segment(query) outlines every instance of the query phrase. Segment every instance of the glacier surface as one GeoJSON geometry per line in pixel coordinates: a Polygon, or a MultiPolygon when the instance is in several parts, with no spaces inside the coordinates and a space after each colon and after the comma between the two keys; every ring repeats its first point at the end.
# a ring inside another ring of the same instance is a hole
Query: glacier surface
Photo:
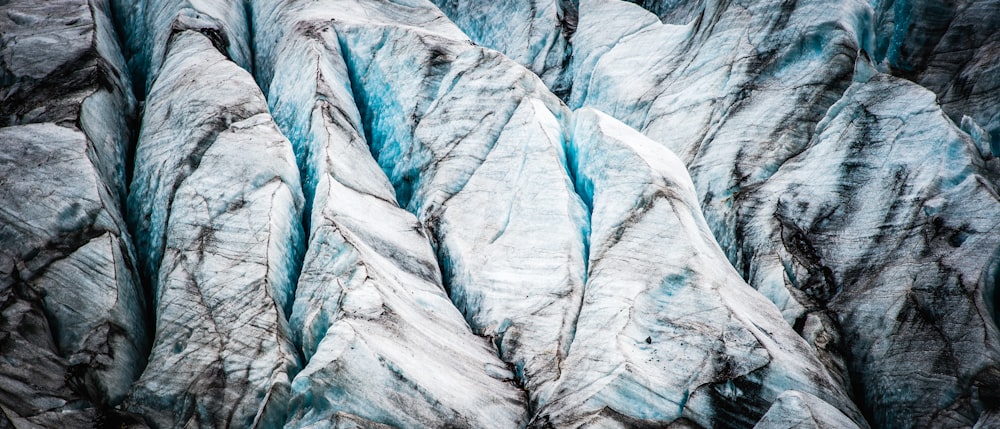
{"type": "Polygon", "coordinates": [[[465,427],[682,427],[829,428],[992,427],[1000,425],[1000,344],[996,288],[1000,273],[1000,73],[1000,0],[922,1],[534,0],[487,2],[464,0],[11,0],[0,2],[0,326],[0,427],[308,428],[465,427]]]}

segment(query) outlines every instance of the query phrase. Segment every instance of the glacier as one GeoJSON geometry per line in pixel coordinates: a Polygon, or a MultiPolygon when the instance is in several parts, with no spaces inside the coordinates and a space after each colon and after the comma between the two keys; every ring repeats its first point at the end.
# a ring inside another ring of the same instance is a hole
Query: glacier
{"type": "Polygon", "coordinates": [[[0,427],[518,428],[613,427],[841,428],[988,427],[1000,426],[1000,342],[996,288],[1000,273],[1000,61],[1000,0],[761,1],[535,0],[488,2],[464,0],[10,0],[0,2],[0,326],[0,427]]]}
{"type": "Polygon", "coordinates": [[[305,6],[292,1],[253,3],[254,22],[274,24],[261,29],[254,45],[259,51],[260,81],[265,82],[275,119],[292,141],[306,179],[306,193],[310,203],[308,249],[298,281],[291,321],[293,333],[308,362],[292,382],[291,417],[286,427],[321,427],[329,422],[364,422],[363,426],[379,423],[402,427],[518,427],[525,421],[523,393],[512,384],[513,374],[499,359],[491,343],[475,335],[445,292],[440,271],[426,231],[414,215],[399,207],[392,185],[370,153],[337,35],[323,14],[333,6],[319,1],[305,6]],[[281,58],[301,59],[294,66],[281,58]]]}
{"type": "MultiPolygon", "coordinates": [[[[904,420],[919,426],[937,426],[947,421],[974,424],[993,398],[997,365],[994,307],[995,269],[991,266],[997,243],[965,244],[964,230],[988,232],[998,225],[991,216],[981,217],[979,210],[990,213],[996,205],[995,164],[987,164],[989,151],[959,133],[924,89],[878,73],[864,52],[872,48],[871,11],[855,1],[818,14],[810,10],[821,3],[798,2],[789,17],[762,12],[752,16],[764,21],[739,36],[725,20],[748,18],[743,8],[705,8],[713,13],[714,26],[671,26],[646,18],[647,26],[620,28],[623,40],[614,46],[574,44],[575,54],[591,58],[572,70],[587,90],[570,102],[603,109],[671,148],[687,162],[713,233],[751,284],[775,302],[788,320],[855,389],[878,426],[904,420]],[[674,48],[638,60],[633,67],[654,78],[640,85],[610,65],[632,45],[648,45],[654,38],[674,48]],[[797,28],[793,41],[771,50],[760,49],[775,34],[752,30],[779,24],[785,32],[797,28]],[[937,168],[919,151],[881,152],[880,141],[892,148],[911,146],[928,150],[931,141],[942,163],[955,162],[961,166],[937,168]],[[708,51],[732,52],[734,62],[711,56],[692,60],[683,52],[698,44],[709,46],[708,51]],[[864,246],[890,235],[900,254],[880,248],[878,258],[864,246]],[[947,213],[953,186],[961,213],[953,226],[947,213]],[[654,94],[639,110],[622,109],[624,99],[637,99],[654,94]],[[948,308],[949,316],[923,316],[931,308],[948,308]],[[971,355],[943,365],[966,346],[971,355]],[[951,330],[952,319],[967,320],[960,331],[951,330]],[[922,238],[909,245],[901,238],[904,233],[922,238]],[[961,258],[961,265],[945,262],[949,257],[961,258]],[[826,204],[817,200],[824,192],[831,197],[826,204]],[[917,379],[907,376],[914,371],[928,374],[917,379]],[[968,334],[974,331],[981,340],[969,342],[968,334]],[[898,159],[899,168],[886,163],[885,159],[898,159]],[[836,175],[816,175],[832,168],[836,175]],[[801,188],[796,198],[788,191],[801,188]],[[684,127],[675,127],[679,115],[684,127]]],[[[588,22],[612,13],[587,14],[582,3],[578,33],[611,26],[588,22]]],[[[612,7],[637,15],[648,12],[623,2],[612,7]]]]}
{"type": "Polygon", "coordinates": [[[66,4],[19,1],[5,3],[0,26],[2,96],[0,122],[0,140],[5,148],[0,152],[0,243],[0,383],[0,404],[4,416],[0,424],[19,427],[84,426],[93,420],[119,421],[128,417],[111,407],[121,402],[145,364],[148,339],[146,292],[136,272],[136,252],[123,216],[127,147],[136,104],[122,51],[118,47],[108,5],[104,2],[66,4]],[[39,57],[38,52],[56,53],[39,57]]]}
{"type": "Polygon", "coordinates": [[[152,290],[156,330],[148,364],[125,401],[125,408],[141,415],[157,427],[226,427],[275,426],[283,422],[292,377],[301,365],[290,337],[287,320],[303,234],[301,223],[302,198],[299,174],[290,142],[280,133],[252,76],[226,57],[204,33],[218,34],[199,26],[185,27],[185,20],[177,20],[167,38],[165,57],[147,96],[135,158],[135,172],[129,196],[130,218],[152,290]]]}
{"type": "Polygon", "coordinates": [[[575,111],[573,132],[567,147],[577,184],[591,207],[590,262],[585,294],[577,329],[551,402],[542,407],[535,419],[557,427],[592,425],[601,427],[664,424],[683,418],[703,427],[751,427],[781,394],[816,394],[818,402],[835,404],[823,420],[853,422],[841,427],[863,427],[865,422],[844,391],[826,371],[807,344],[787,325],[773,306],[740,278],[712,237],[701,214],[692,183],[679,159],[664,147],[602,113],[586,108],[575,111]],[[730,404],[740,402],[735,413],[730,404]]]}

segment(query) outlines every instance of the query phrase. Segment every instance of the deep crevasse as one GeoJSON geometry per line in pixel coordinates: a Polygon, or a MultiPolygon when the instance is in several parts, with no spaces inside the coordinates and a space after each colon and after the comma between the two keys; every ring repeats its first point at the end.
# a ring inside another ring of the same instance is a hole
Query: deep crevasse
{"type": "Polygon", "coordinates": [[[126,400],[125,409],[141,415],[155,427],[281,426],[285,420],[291,379],[300,367],[299,357],[291,341],[287,324],[304,236],[300,222],[304,201],[292,146],[273,123],[263,95],[250,74],[218,49],[218,37],[246,41],[250,34],[229,34],[246,26],[226,23],[227,15],[245,19],[239,11],[206,18],[212,11],[180,4],[158,3],[153,11],[140,2],[138,8],[151,15],[134,17],[147,20],[165,10],[182,12],[169,26],[158,22],[140,33],[152,39],[154,59],[141,60],[156,77],[151,78],[136,149],[135,170],[129,197],[129,215],[154,295],[156,335],[148,365],[126,400]]]}
{"type": "Polygon", "coordinates": [[[474,335],[445,292],[435,256],[423,227],[412,214],[397,206],[394,189],[370,153],[335,29],[328,22],[337,2],[302,4],[291,2],[257,2],[252,5],[257,26],[258,77],[266,89],[277,121],[296,146],[311,202],[310,241],[296,293],[291,326],[308,362],[293,383],[289,427],[309,427],[327,422],[364,425],[387,424],[399,427],[520,427],[526,419],[523,393],[513,385],[513,374],[497,356],[490,342],[474,335]]]}
{"type": "Polygon", "coordinates": [[[844,392],[852,388],[865,416],[878,426],[995,424],[998,381],[995,283],[997,278],[995,121],[991,119],[991,36],[981,31],[964,43],[955,36],[993,22],[988,0],[959,1],[939,22],[921,2],[699,2],[539,1],[482,5],[464,1],[403,1],[277,2],[114,2],[138,93],[146,101],[129,210],[139,247],[138,265],[121,219],[132,105],[129,73],[114,41],[108,5],[99,1],[44,5],[10,2],[1,5],[3,134],[12,149],[3,155],[3,320],[4,356],[19,366],[0,366],[2,423],[74,426],[139,419],[111,408],[132,387],[126,406],[157,426],[501,426],[681,424],[780,427],[804,422],[841,427],[867,425],[844,392]],[[143,321],[156,315],[157,333],[149,368],[133,387],[150,341],[143,321]],[[596,110],[568,110],[546,86],[574,105],[602,109],[656,140],[657,144],[596,110]],[[781,313],[737,277],[708,229],[750,284],[777,304],[781,313]],[[136,271],[152,282],[156,309],[147,309],[136,271]],[[938,46],[929,52],[912,29],[931,29],[938,46]],[[944,114],[931,93],[877,69],[927,85],[942,98],[944,114]],[[44,374],[25,379],[21,365],[44,374]],[[506,51],[511,60],[472,42],[506,51]]]}

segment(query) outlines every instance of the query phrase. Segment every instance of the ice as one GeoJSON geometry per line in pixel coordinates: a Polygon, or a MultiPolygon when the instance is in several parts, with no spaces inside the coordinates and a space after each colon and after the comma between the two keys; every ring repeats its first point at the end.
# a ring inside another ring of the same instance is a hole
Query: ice
{"type": "Polygon", "coordinates": [[[790,428],[811,429],[858,428],[857,424],[837,409],[813,395],[806,393],[791,390],[782,394],[759,422],[755,425],[753,429],[786,429],[790,428]]]}
{"type": "Polygon", "coordinates": [[[569,113],[534,74],[494,51],[475,47],[429,3],[416,2],[412,7],[366,2],[332,2],[333,24],[343,48],[352,84],[373,152],[395,188],[398,201],[431,231],[449,293],[476,333],[495,339],[502,359],[513,365],[518,379],[536,402],[546,395],[544,385],[557,376],[559,363],[572,336],[582,291],[587,224],[585,210],[568,177],[562,145],[561,117],[569,113]],[[410,25],[415,22],[434,23],[420,28],[410,25]]]}
{"type": "Polygon", "coordinates": [[[50,409],[56,415],[71,401],[88,400],[94,404],[119,404],[143,364],[148,339],[142,317],[145,311],[144,297],[132,267],[132,257],[116,204],[94,163],[88,158],[88,140],[83,132],[48,123],[0,128],[0,137],[6,146],[0,155],[0,168],[4,182],[0,192],[0,224],[4,225],[0,233],[0,287],[5,337],[12,341],[0,351],[6,365],[0,369],[1,391],[14,393],[13,397],[0,393],[0,403],[22,418],[33,418],[50,409]],[[43,397],[62,397],[44,402],[43,397]],[[30,341],[34,346],[17,346],[30,341]]]}
{"type": "Polygon", "coordinates": [[[0,25],[4,30],[0,35],[4,48],[0,54],[0,60],[5,66],[0,78],[2,86],[0,109],[0,126],[34,123],[57,123],[84,131],[93,148],[89,155],[116,199],[125,197],[125,155],[129,134],[128,127],[135,110],[135,100],[131,93],[131,81],[111,23],[110,8],[106,1],[54,1],[42,3],[22,0],[5,3],[0,25]]]}
{"type": "Polygon", "coordinates": [[[195,30],[180,30],[171,37],[164,63],[147,99],[136,156],[135,174],[129,198],[132,218],[152,282],[156,306],[156,338],[148,365],[126,402],[127,408],[159,427],[209,426],[274,427],[284,423],[291,378],[299,370],[299,358],[289,337],[287,318],[304,238],[300,223],[303,201],[298,171],[290,143],[283,137],[269,115],[264,97],[249,74],[217,51],[210,38],[195,30]]]}
{"type": "MultiPolygon", "coordinates": [[[[659,24],[654,15],[632,4],[616,1],[584,0],[580,6],[580,25],[574,38],[589,42],[574,44],[574,86],[570,104],[597,108],[637,129],[672,150],[686,163],[694,182],[709,226],[732,263],[745,277],[751,274],[752,243],[743,248],[741,220],[752,201],[748,196],[788,159],[800,152],[808,142],[816,123],[849,85],[859,49],[869,45],[871,11],[864,2],[841,2],[833,5],[820,1],[798,2],[789,11],[758,2],[748,9],[719,2],[706,2],[703,18],[684,25],[659,24]]],[[[816,346],[821,358],[847,386],[850,382],[840,349],[835,318],[772,283],[750,283],[778,305],[789,324],[809,313],[828,342],[816,346]]]]}
{"type": "Polygon", "coordinates": [[[0,426],[81,426],[114,413],[110,408],[120,403],[144,364],[149,341],[146,322],[146,297],[135,273],[135,256],[121,212],[128,135],[127,124],[135,110],[128,75],[111,26],[108,4],[102,1],[9,1],[0,5],[0,142],[0,277],[0,411],[0,426]]]}
{"type": "Polygon", "coordinates": [[[797,390],[817,395],[825,406],[844,411],[859,426],[867,426],[843,388],[834,381],[808,345],[784,322],[775,306],[740,279],[713,238],[701,214],[694,187],[681,161],[664,147],[608,116],[588,108],[575,111],[573,133],[567,144],[578,190],[591,198],[590,269],[577,329],[551,400],[540,408],[533,425],[563,427],[581,425],[665,425],[681,418],[704,427],[746,427],[752,425],[786,391],[797,390]]]}
{"type": "Polygon", "coordinates": [[[999,244],[989,237],[997,222],[979,213],[995,213],[994,171],[978,148],[943,115],[930,93],[878,74],[866,59],[875,44],[871,9],[862,2],[799,1],[790,9],[757,2],[748,8],[722,2],[707,2],[702,18],[680,27],[651,22],[637,29],[616,24],[615,9],[633,15],[641,12],[633,5],[616,2],[581,1],[574,55],[590,60],[572,63],[573,76],[586,76],[586,88],[575,82],[571,102],[603,110],[676,152],[689,168],[707,222],[731,261],[752,286],[777,304],[787,322],[805,338],[844,386],[853,385],[877,427],[903,421],[916,426],[935,426],[951,420],[969,426],[991,405],[974,398],[995,372],[996,327],[988,306],[994,296],[993,261],[999,244]],[[582,41],[618,39],[611,48],[582,41]]]}
{"type": "Polygon", "coordinates": [[[1000,141],[1000,77],[1000,33],[994,30],[1000,27],[1000,3],[989,0],[968,0],[941,2],[920,0],[892,1],[870,1],[875,10],[877,42],[872,55],[883,71],[914,81],[937,94],[942,108],[954,122],[959,123],[964,115],[979,123],[991,136],[994,142],[1000,141]]]}
{"type": "Polygon", "coordinates": [[[248,18],[244,1],[189,0],[105,0],[113,5],[115,15],[125,30],[122,36],[129,59],[128,63],[138,83],[136,93],[142,97],[148,92],[164,61],[171,37],[183,28],[197,29],[202,32],[218,50],[245,70],[252,71],[252,60],[250,37],[251,22],[248,18]]]}
{"type": "Polygon", "coordinates": [[[788,2],[557,0],[479,2],[467,0],[0,0],[0,427],[216,427],[868,427],[994,427],[1000,419],[1000,334],[996,325],[1000,271],[1000,139],[997,104],[998,1],[802,0],[788,2]]]}
{"type": "Polygon", "coordinates": [[[916,427],[937,426],[948,420],[971,426],[982,412],[990,407],[988,397],[997,394],[996,376],[1000,374],[997,330],[993,317],[995,259],[1000,249],[994,236],[1000,202],[979,148],[942,113],[930,91],[880,73],[854,83],[817,126],[816,134],[805,151],[785,164],[759,191],[776,197],[757,200],[757,210],[748,218],[746,241],[756,247],[752,282],[786,284],[809,297],[824,302],[838,316],[853,362],[851,370],[878,425],[907,419],[916,427]]]}
{"type": "Polygon", "coordinates": [[[626,0],[637,4],[657,15],[662,22],[672,24],[684,24],[698,17],[705,7],[707,1],[665,0],[626,0]]]}
{"type": "Polygon", "coordinates": [[[432,0],[442,11],[477,44],[500,52],[537,74],[554,93],[561,96],[569,95],[568,83],[564,77],[563,71],[570,58],[571,47],[568,41],[576,25],[576,7],[571,0],[536,0],[512,2],[495,1],[491,2],[472,0],[432,0]]]}
{"type": "Polygon", "coordinates": [[[308,363],[293,380],[289,427],[319,427],[348,420],[345,415],[364,420],[365,427],[379,423],[402,427],[521,427],[527,419],[523,393],[512,384],[513,375],[486,339],[475,336],[442,287],[442,277],[425,230],[413,215],[397,206],[394,189],[370,153],[337,36],[328,18],[336,3],[259,2],[252,6],[261,32],[255,46],[261,53],[257,58],[281,62],[258,61],[262,86],[269,88],[269,100],[277,122],[293,142],[307,179],[306,193],[311,202],[309,244],[296,293],[290,325],[308,363]]]}

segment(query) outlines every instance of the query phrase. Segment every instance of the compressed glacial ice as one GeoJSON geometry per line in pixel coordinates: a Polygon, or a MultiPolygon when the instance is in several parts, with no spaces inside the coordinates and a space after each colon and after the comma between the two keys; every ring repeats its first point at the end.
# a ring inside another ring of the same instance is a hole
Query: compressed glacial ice
{"type": "Polygon", "coordinates": [[[85,426],[108,415],[110,407],[120,403],[144,364],[148,342],[145,295],[136,275],[134,253],[121,212],[129,118],[134,114],[129,79],[110,22],[108,5],[102,1],[9,1],[0,5],[0,182],[0,370],[0,426],[30,427],[85,426]]]}
{"type": "Polygon", "coordinates": [[[707,2],[700,0],[695,1],[685,0],[625,0],[637,4],[655,14],[663,23],[672,24],[684,24],[696,19],[703,12],[707,2]]]}
{"type": "MultiPolygon", "coordinates": [[[[753,203],[747,196],[786,160],[794,156],[807,144],[815,125],[850,83],[858,50],[865,45],[871,12],[863,2],[841,2],[834,7],[822,1],[798,2],[791,11],[778,11],[761,2],[748,9],[720,2],[707,2],[702,19],[683,25],[663,24],[651,13],[635,5],[618,1],[584,0],[580,6],[580,25],[574,38],[573,89],[570,104],[593,107],[614,116],[674,151],[688,166],[710,228],[734,265],[746,276],[751,267],[739,249],[743,206],[753,203]],[[648,53],[635,56],[636,48],[648,53]]],[[[849,384],[834,317],[815,305],[790,298],[784,287],[769,288],[750,282],[777,304],[790,324],[807,314],[815,321],[815,330],[828,339],[816,347],[821,357],[845,385],[849,384]]]]}
{"type": "Polygon", "coordinates": [[[1000,338],[991,313],[996,257],[1000,249],[993,235],[1000,225],[996,216],[1000,203],[978,147],[943,114],[930,92],[908,82],[878,73],[854,83],[820,123],[807,149],[781,167],[759,192],[778,197],[757,201],[757,211],[747,220],[746,239],[756,249],[752,282],[784,282],[808,297],[823,301],[838,317],[853,360],[852,377],[877,422],[886,425],[906,416],[914,427],[931,427],[959,422],[971,426],[1000,393],[1000,338]],[[810,181],[807,177],[824,177],[824,181],[810,181]]]}
{"type": "Polygon", "coordinates": [[[718,2],[709,2],[701,19],[682,26],[656,23],[650,17],[641,25],[616,24],[613,11],[641,16],[642,9],[621,2],[581,2],[579,27],[574,42],[572,103],[603,109],[675,151],[688,166],[710,227],[733,263],[753,286],[778,305],[787,321],[817,350],[820,358],[845,385],[853,386],[875,425],[938,425],[949,420],[971,425],[993,404],[991,384],[995,374],[995,326],[991,313],[997,240],[967,241],[967,236],[987,237],[996,224],[978,213],[994,211],[995,191],[991,185],[994,168],[984,163],[982,146],[961,135],[926,92],[903,81],[880,78],[863,51],[873,48],[872,11],[864,3],[797,2],[792,9],[779,11],[761,2],[748,9],[718,2]],[[954,218],[932,214],[954,204],[954,218]],[[949,160],[949,167],[938,167],[927,159],[949,160]],[[824,204],[816,200],[820,188],[829,192],[824,204]],[[925,312],[927,308],[947,308],[947,313],[925,312]],[[951,264],[944,254],[966,259],[951,264]],[[922,377],[911,376],[918,367],[922,377]]]}
{"type": "Polygon", "coordinates": [[[291,1],[254,3],[254,22],[273,24],[274,30],[258,26],[261,35],[256,42],[261,73],[277,123],[293,141],[306,177],[307,196],[311,201],[309,244],[298,282],[290,326],[307,362],[292,384],[290,418],[285,427],[315,427],[352,418],[400,427],[520,427],[527,419],[523,393],[513,385],[514,375],[498,357],[492,343],[473,334],[462,315],[448,299],[427,233],[414,216],[397,205],[393,188],[369,151],[336,33],[326,17],[331,6],[318,1],[305,6],[291,1]],[[280,65],[260,60],[282,58],[280,65]]]}
{"type": "Polygon", "coordinates": [[[923,1],[894,1],[872,1],[872,6],[875,10],[877,42],[873,55],[882,70],[912,80],[937,94],[942,108],[956,124],[966,115],[984,128],[991,136],[995,146],[994,155],[1000,155],[1000,89],[1000,31],[1000,2],[989,0],[965,0],[949,2],[923,1]]]}
{"type": "Polygon", "coordinates": [[[761,420],[754,425],[753,429],[785,429],[789,428],[808,429],[830,429],[853,428],[857,427],[857,423],[851,420],[840,410],[832,406],[828,403],[811,394],[797,391],[790,390],[781,394],[761,420]]]}
{"type": "Polygon", "coordinates": [[[332,21],[342,46],[352,85],[373,153],[395,188],[397,200],[430,230],[449,293],[476,333],[495,339],[502,359],[513,365],[518,379],[536,402],[545,395],[543,385],[557,377],[559,363],[571,338],[582,293],[587,222],[584,205],[574,191],[565,166],[561,118],[567,111],[536,75],[494,51],[474,46],[429,2],[406,7],[365,1],[361,2],[331,2],[332,21]]]}
{"type": "Polygon", "coordinates": [[[0,137],[6,146],[0,155],[3,186],[0,190],[0,243],[0,289],[4,326],[0,379],[0,402],[9,420],[20,418],[39,424],[77,421],[73,411],[93,414],[86,404],[113,405],[121,401],[143,365],[146,338],[144,297],[134,272],[131,252],[114,199],[88,154],[88,139],[81,131],[45,123],[0,128],[0,137]]]}
{"type": "Polygon", "coordinates": [[[223,427],[280,426],[284,421],[291,378],[299,369],[299,358],[289,337],[287,319],[299,252],[304,238],[300,223],[303,199],[293,150],[272,120],[264,98],[250,74],[225,57],[202,32],[189,29],[173,34],[158,78],[148,94],[136,155],[135,174],[129,197],[131,218],[154,292],[156,336],[149,363],[126,401],[127,409],[140,414],[157,427],[223,427]]]}
{"type": "Polygon", "coordinates": [[[805,0],[777,2],[602,0],[469,1],[465,0],[0,0],[0,427],[815,427],[995,427],[1000,425],[1000,356],[996,284],[1000,274],[997,31],[1000,3],[995,0],[805,0]]]}
{"type": "Polygon", "coordinates": [[[665,148],[607,115],[586,108],[574,112],[574,126],[567,150],[578,190],[588,198],[592,210],[588,277],[576,332],[550,401],[542,405],[532,424],[541,427],[602,426],[665,425],[681,418],[704,427],[750,427],[787,391],[801,391],[820,397],[816,401],[852,417],[840,416],[852,426],[867,426],[843,388],[837,384],[807,344],[784,322],[776,307],[742,280],[716,243],[702,217],[694,189],[682,162],[665,148]]]}
{"type": "Polygon", "coordinates": [[[129,127],[134,114],[135,102],[131,92],[131,81],[112,25],[110,5],[104,0],[46,1],[17,0],[4,3],[0,21],[0,64],[4,65],[0,75],[0,126],[36,123],[55,123],[84,130],[92,148],[88,154],[115,198],[125,198],[125,159],[130,132],[129,127]]]}
{"type": "Polygon", "coordinates": [[[576,7],[571,0],[533,0],[517,2],[465,0],[432,0],[466,34],[479,45],[502,52],[511,59],[526,67],[539,76],[554,93],[561,96],[568,94],[569,90],[563,71],[570,57],[571,46],[568,42],[576,25],[576,7]]]}
{"type": "Polygon", "coordinates": [[[198,30],[207,37],[218,50],[242,68],[252,70],[252,56],[250,46],[250,34],[251,22],[247,16],[245,3],[240,1],[186,0],[105,0],[113,5],[115,15],[124,30],[121,37],[124,42],[129,64],[138,84],[136,90],[138,95],[143,96],[148,92],[165,59],[167,49],[174,34],[186,28],[198,30]]]}

